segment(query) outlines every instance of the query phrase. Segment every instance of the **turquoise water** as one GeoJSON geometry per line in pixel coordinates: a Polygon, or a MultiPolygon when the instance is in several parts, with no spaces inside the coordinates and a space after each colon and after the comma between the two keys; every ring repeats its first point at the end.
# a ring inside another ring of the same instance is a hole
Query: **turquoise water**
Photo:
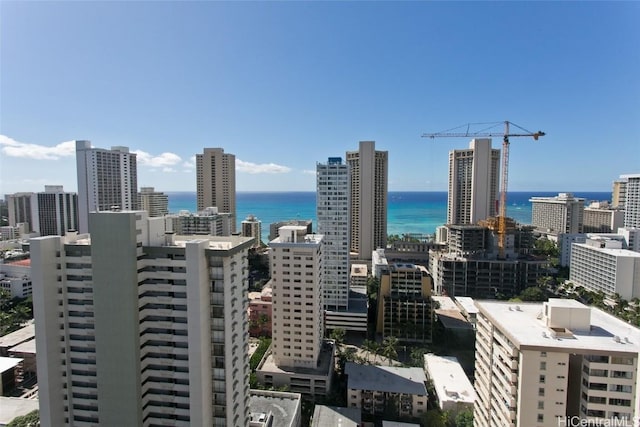
{"type": "MultiPolygon", "coordinates": [[[[237,225],[251,213],[262,221],[262,241],[267,242],[270,223],[292,219],[312,219],[314,230],[316,226],[316,192],[237,192],[237,225]]],[[[388,192],[388,219],[387,234],[417,233],[430,234],[446,221],[447,192],[388,192]]],[[[531,224],[531,207],[530,198],[555,196],[559,192],[509,192],[508,197],[507,215],[524,224],[531,224]]],[[[196,211],[196,194],[192,192],[168,192],[170,213],[182,210],[188,210],[192,212],[196,211]]],[[[610,200],[611,192],[584,192],[573,194],[577,197],[584,197],[587,201],[596,200],[601,201],[610,200]]]]}

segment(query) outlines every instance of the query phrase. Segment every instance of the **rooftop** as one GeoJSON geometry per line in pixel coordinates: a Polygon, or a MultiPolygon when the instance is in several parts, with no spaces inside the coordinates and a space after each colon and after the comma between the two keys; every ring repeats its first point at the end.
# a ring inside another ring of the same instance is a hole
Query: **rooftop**
{"type": "Polygon", "coordinates": [[[264,357],[262,363],[258,365],[258,370],[261,371],[286,374],[289,373],[295,373],[303,375],[316,376],[325,377],[331,373],[331,364],[333,360],[332,356],[333,350],[333,346],[325,341],[322,346],[319,356],[319,366],[315,368],[298,367],[294,368],[286,367],[280,367],[276,365],[271,351],[268,351],[264,357]]]}
{"type": "Polygon", "coordinates": [[[574,300],[549,299],[550,307],[561,307],[575,309],[583,307],[590,309],[590,327],[588,331],[574,330],[567,336],[555,334],[546,324],[543,315],[543,303],[517,303],[498,301],[477,301],[476,303],[481,313],[487,317],[519,347],[552,347],[562,351],[569,351],[581,354],[600,351],[608,354],[613,352],[630,353],[638,353],[640,349],[640,330],[617,318],[596,308],[586,306],[574,300]]]}
{"type": "Polygon", "coordinates": [[[345,371],[348,377],[348,388],[358,390],[367,390],[396,393],[403,393],[422,396],[427,395],[425,383],[426,379],[423,369],[413,367],[409,368],[397,367],[391,367],[368,365],[362,365],[351,362],[346,362],[345,371]]]}
{"type": "Polygon", "coordinates": [[[473,386],[467,377],[457,358],[448,356],[437,356],[433,354],[424,354],[425,365],[425,369],[432,380],[434,388],[440,401],[445,401],[471,403],[475,401],[476,395],[473,386]]]}
{"type": "Polygon", "coordinates": [[[20,358],[6,357],[0,357],[0,374],[1,374],[11,369],[16,367],[19,363],[23,361],[24,360],[20,358]]]}
{"type": "Polygon", "coordinates": [[[252,389],[250,392],[250,400],[249,404],[252,422],[260,422],[261,419],[266,420],[269,414],[273,413],[273,423],[269,426],[274,427],[290,427],[295,426],[296,418],[299,418],[301,407],[301,395],[297,393],[271,391],[265,390],[256,390],[252,389]]]}
{"type": "Polygon", "coordinates": [[[461,306],[464,311],[469,314],[478,313],[478,309],[475,304],[474,299],[470,297],[455,297],[455,300],[459,306],[461,306]]]}
{"type": "Polygon", "coordinates": [[[39,401],[36,399],[30,399],[0,396],[0,427],[8,424],[16,417],[25,415],[33,411],[39,409],[39,401]]]}
{"type": "Polygon", "coordinates": [[[31,340],[35,337],[35,325],[32,320],[29,324],[18,330],[6,335],[0,337],[0,348],[10,348],[26,341],[31,340]]]}
{"type": "Polygon", "coordinates": [[[356,427],[360,426],[361,420],[361,408],[351,408],[320,405],[316,405],[315,408],[312,419],[312,427],[356,427]]]}
{"type": "Polygon", "coordinates": [[[32,340],[26,341],[13,347],[9,349],[9,352],[20,353],[36,354],[36,341],[37,340],[33,339],[32,340]]]}

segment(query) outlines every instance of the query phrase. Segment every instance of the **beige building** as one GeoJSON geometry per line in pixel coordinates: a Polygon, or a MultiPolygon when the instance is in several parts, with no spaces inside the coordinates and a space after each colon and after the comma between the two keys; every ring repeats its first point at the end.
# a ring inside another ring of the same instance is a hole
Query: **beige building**
{"type": "Polygon", "coordinates": [[[434,315],[431,297],[432,293],[432,281],[430,275],[425,267],[412,264],[392,264],[381,274],[378,295],[378,314],[376,330],[382,333],[383,337],[393,336],[404,342],[430,343],[432,339],[433,321],[434,315]]]}
{"type": "Polygon", "coordinates": [[[266,385],[275,387],[288,386],[292,392],[298,392],[306,396],[325,395],[330,388],[333,358],[333,347],[324,343],[324,309],[322,283],[323,260],[322,245],[323,235],[307,234],[306,226],[284,226],[279,229],[279,237],[269,242],[270,250],[272,301],[272,342],[270,350],[259,365],[256,373],[259,381],[266,385]]]}
{"type": "Polygon", "coordinates": [[[583,219],[583,233],[611,233],[615,232],[624,225],[624,210],[618,209],[612,209],[607,202],[592,202],[589,206],[584,208],[583,219]]]}
{"type": "Polygon", "coordinates": [[[202,154],[196,154],[197,196],[197,210],[201,211],[208,207],[216,207],[220,213],[231,213],[232,225],[232,233],[236,232],[236,180],[235,155],[226,153],[222,148],[205,148],[202,154]]]}
{"type": "Polygon", "coordinates": [[[491,148],[491,139],[483,138],[470,140],[469,149],[463,150],[454,150],[449,153],[449,180],[447,218],[447,224],[475,224],[479,221],[496,215],[496,202],[498,198],[499,180],[500,150],[491,148]]]}
{"type": "Polygon", "coordinates": [[[387,203],[388,181],[388,151],[375,151],[375,141],[360,141],[358,151],[350,151],[346,153],[346,159],[350,172],[350,252],[360,260],[369,260],[373,251],[379,248],[385,248],[387,240],[387,203]]]}
{"type": "Polygon", "coordinates": [[[583,232],[584,202],[584,198],[575,198],[572,193],[559,193],[558,196],[550,197],[533,197],[529,200],[532,205],[532,225],[540,232],[549,236],[555,237],[559,234],[564,233],[574,234],[583,232]]]}
{"type": "Polygon", "coordinates": [[[177,214],[166,215],[164,218],[165,222],[165,229],[181,235],[194,235],[229,236],[232,234],[232,215],[229,213],[220,213],[216,207],[209,207],[196,213],[192,213],[188,211],[181,211],[177,214]]]}
{"type": "Polygon", "coordinates": [[[626,184],[625,205],[625,212],[624,227],[631,228],[640,228],[640,173],[621,175],[620,179],[624,179],[628,182],[626,184]]]}
{"type": "Polygon", "coordinates": [[[249,423],[249,373],[247,315],[247,254],[251,240],[241,237],[179,236],[164,233],[162,218],[147,219],[145,211],[92,213],[89,219],[90,235],[34,238],[31,242],[33,294],[36,334],[40,418],[42,426],[148,426],[157,425],[188,426],[197,425],[246,427],[249,423]]]}
{"type": "Polygon", "coordinates": [[[142,187],[138,195],[138,199],[139,209],[147,211],[149,217],[157,217],[166,215],[169,213],[168,208],[168,196],[164,193],[155,191],[154,187],[142,187]]]}
{"type": "Polygon", "coordinates": [[[477,398],[474,409],[474,425],[480,427],[508,426],[523,427],[538,427],[580,425],[597,425],[598,421],[607,425],[632,426],[631,420],[638,415],[640,404],[638,394],[638,353],[640,349],[640,331],[625,322],[597,309],[588,307],[574,300],[551,299],[544,303],[516,303],[492,301],[475,302],[479,309],[476,339],[475,385],[477,398]]]}
{"type": "Polygon", "coordinates": [[[246,237],[250,237],[254,240],[253,247],[256,248],[260,247],[262,242],[261,240],[262,224],[258,218],[253,215],[249,215],[241,222],[241,232],[242,236],[246,237]]]}

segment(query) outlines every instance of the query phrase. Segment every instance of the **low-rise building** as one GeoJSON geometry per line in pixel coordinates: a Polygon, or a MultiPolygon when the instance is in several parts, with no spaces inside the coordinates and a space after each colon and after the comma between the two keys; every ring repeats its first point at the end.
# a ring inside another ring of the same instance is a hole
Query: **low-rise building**
{"type": "Polygon", "coordinates": [[[301,412],[302,402],[301,395],[297,393],[282,392],[269,390],[258,390],[252,389],[250,392],[249,402],[250,412],[250,422],[249,427],[300,427],[301,423],[301,412]]]}
{"type": "Polygon", "coordinates": [[[316,405],[314,411],[312,418],[311,427],[334,427],[338,426],[343,427],[361,427],[361,413],[360,409],[356,408],[338,407],[334,406],[316,405]]]}
{"type": "Polygon", "coordinates": [[[209,207],[194,214],[184,210],[175,215],[175,214],[165,216],[165,230],[174,232],[179,235],[200,235],[223,236],[229,236],[233,233],[232,222],[233,217],[231,213],[220,213],[216,207],[209,207]]]}
{"type": "Polygon", "coordinates": [[[454,414],[462,410],[467,409],[473,410],[476,394],[472,384],[467,377],[462,367],[459,363],[456,357],[448,356],[439,356],[432,354],[424,354],[425,370],[428,379],[432,382],[439,408],[443,411],[449,411],[454,414]]]}
{"type": "Polygon", "coordinates": [[[379,415],[383,413],[387,405],[395,405],[400,416],[420,417],[427,409],[428,396],[426,386],[426,377],[423,368],[410,368],[363,365],[347,362],[345,366],[345,373],[347,377],[347,402],[349,408],[361,408],[362,412],[368,414],[379,415]]]}
{"type": "Polygon", "coordinates": [[[265,286],[261,292],[249,292],[249,310],[248,314],[249,322],[249,332],[251,336],[271,336],[272,326],[272,291],[269,286],[265,286]]]}

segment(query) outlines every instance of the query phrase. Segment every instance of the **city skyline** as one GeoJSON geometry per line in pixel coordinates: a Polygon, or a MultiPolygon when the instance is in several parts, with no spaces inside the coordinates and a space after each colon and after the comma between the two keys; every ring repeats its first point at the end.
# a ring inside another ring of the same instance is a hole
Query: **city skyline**
{"type": "MultiPolygon", "coordinates": [[[[63,185],[66,191],[77,191],[73,140],[90,139],[95,147],[127,146],[138,156],[139,186],[152,186],[161,191],[197,191],[194,154],[206,147],[220,147],[236,155],[237,191],[314,191],[316,162],[333,155],[342,155],[361,140],[376,140],[377,148],[389,152],[389,191],[446,191],[448,152],[466,147],[471,138],[432,141],[419,136],[425,132],[436,132],[470,122],[511,120],[532,131],[542,130],[548,134],[536,142],[527,138],[511,141],[509,189],[513,191],[607,191],[621,174],[636,173],[640,156],[640,53],[640,33],[635,24],[640,16],[640,5],[633,3],[297,3],[157,2],[131,3],[111,2],[29,3],[8,1],[0,3],[1,62],[0,195],[41,190],[45,184],[63,185]],[[554,171],[562,171],[563,182],[559,188],[554,171]]],[[[500,138],[493,138],[493,148],[500,148],[500,138]]]]}

